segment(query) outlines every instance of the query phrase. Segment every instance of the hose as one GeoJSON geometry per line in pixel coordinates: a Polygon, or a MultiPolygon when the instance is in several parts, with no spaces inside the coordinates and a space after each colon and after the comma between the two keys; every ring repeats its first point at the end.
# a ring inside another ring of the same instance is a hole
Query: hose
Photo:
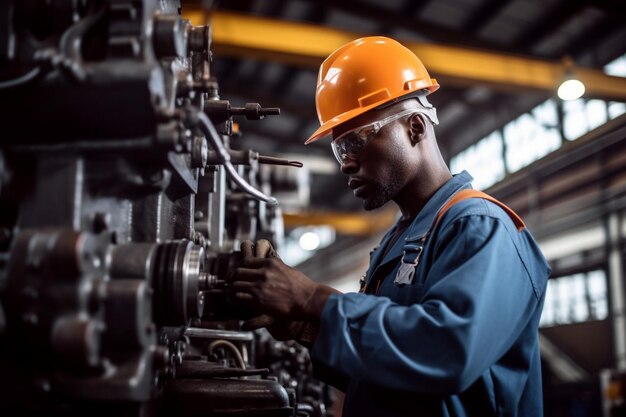
{"type": "Polygon", "coordinates": [[[27,73],[17,78],[9,80],[4,81],[0,81],[0,89],[5,89],[17,87],[28,83],[36,78],[40,74],[41,70],[38,66],[27,73]]]}
{"type": "Polygon", "coordinates": [[[230,155],[225,147],[222,143],[218,134],[209,118],[203,113],[197,113],[197,117],[200,122],[200,128],[218,155],[231,179],[245,192],[257,200],[262,201],[272,206],[278,205],[278,201],[274,197],[268,196],[253,187],[242,178],[237,172],[231,161],[230,155]]]}
{"type": "Polygon", "coordinates": [[[210,343],[208,350],[209,350],[210,355],[216,347],[220,347],[222,346],[228,348],[234,356],[237,363],[242,369],[246,369],[246,367],[242,355],[234,344],[228,341],[224,340],[216,340],[210,343]]]}
{"type": "Polygon", "coordinates": [[[105,16],[106,9],[102,8],[100,11],[81,20],[67,29],[63,34],[59,42],[60,57],[59,61],[61,68],[67,71],[77,80],[84,81],[86,77],[86,73],[84,67],[81,52],[81,48],[83,39],[88,32],[99,20],[105,16]]]}
{"type": "MultiPolygon", "coordinates": [[[[51,50],[47,51],[38,51],[35,54],[35,60],[43,60],[47,62],[43,66],[57,65],[62,69],[68,71],[76,80],[83,81],[86,76],[80,51],[82,40],[85,35],[105,14],[106,9],[102,9],[98,13],[81,20],[66,30],[61,37],[59,44],[60,54],[51,50]]],[[[0,89],[6,89],[18,87],[26,84],[34,80],[45,72],[39,65],[18,78],[4,81],[0,79],[0,89]]]]}

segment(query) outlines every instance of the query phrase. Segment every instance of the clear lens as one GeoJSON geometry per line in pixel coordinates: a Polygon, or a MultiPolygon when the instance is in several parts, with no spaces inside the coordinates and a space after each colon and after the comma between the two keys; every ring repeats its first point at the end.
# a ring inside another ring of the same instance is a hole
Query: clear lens
{"type": "MultiPolygon", "coordinates": [[[[340,164],[342,164],[345,159],[355,159],[359,154],[367,142],[368,136],[364,137],[361,133],[361,128],[347,132],[332,142],[333,153],[340,164]]],[[[370,129],[370,133],[373,133],[370,129]]]]}
{"type": "Polygon", "coordinates": [[[405,110],[368,125],[359,127],[344,133],[332,141],[331,146],[334,154],[340,165],[347,159],[356,159],[369,140],[375,136],[382,127],[409,114],[416,113],[425,114],[435,125],[436,116],[427,109],[405,109],[405,110]]]}
{"type": "Polygon", "coordinates": [[[375,123],[361,128],[356,130],[355,132],[356,136],[361,140],[363,141],[367,141],[370,137],[372,137],[378,132],[379,128],[377,128],[377,123],[375,123]]]}

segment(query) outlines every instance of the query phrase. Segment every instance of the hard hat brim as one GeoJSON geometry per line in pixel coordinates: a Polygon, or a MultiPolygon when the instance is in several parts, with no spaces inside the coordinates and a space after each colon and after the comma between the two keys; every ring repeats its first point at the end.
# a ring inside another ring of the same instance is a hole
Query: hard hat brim
{"type": "Polygon", "coordinates": [[[329,120],[318,128],[307,140],[304,144],[306,145],[310,143],[314,142],[330,134],[332,129],[343,123],[356,117],[376,107],[382,103],[375,103],[365,107],[361,107],[351,110],[333,118],[329,120]]]}
{"type": "MultiPolygon", "coordinates": [[[[376,102],[364,107],[358,107],[333,118],[323,124],[305,141],[305,145],[316,141],[330,134],[332,130],[339,125],[361,115],[368,111],[387,103],[391,104],[399,101],[406,96],[408,98],[413,97],[416,93],[411,91],[410,93],[389,99],[389,98],[376,102]]],[[[433,85],[426,88],[422,95],[426,96],[435,91],[440,87],[436,80],[432,79],[433,85]]]]}

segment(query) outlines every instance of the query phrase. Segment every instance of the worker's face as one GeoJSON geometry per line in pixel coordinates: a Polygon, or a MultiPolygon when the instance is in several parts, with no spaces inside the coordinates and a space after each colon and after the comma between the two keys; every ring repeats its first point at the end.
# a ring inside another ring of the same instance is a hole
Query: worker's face
{"type": "MultiPolygon", "coordinates": [[[[400,194],[409,181],[413,180],[417,174],[416,149],[411,144],[407,120],[411,115],[406,115],[384,126],[361,148],[357,156],[344,158],[341,162],[341,169],[343,173],[349,176],[349,186],[357,197],[363,199],[363,205],[366,210],[372,210],[380,207],[400,194]]],[[[333,137],[338,138],[345,133],[351,130],[380,120],[402,111],[401,107],[393,106],[382,111],[371,111],[344,124],[333,130],[333,137]]]]}

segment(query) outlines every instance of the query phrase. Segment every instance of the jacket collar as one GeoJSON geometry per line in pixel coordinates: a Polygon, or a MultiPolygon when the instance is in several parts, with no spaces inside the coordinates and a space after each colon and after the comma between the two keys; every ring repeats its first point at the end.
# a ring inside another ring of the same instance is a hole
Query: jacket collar
{"type": "Polygon", "coordinates": [[[429,200],[416,217],[412,223],[407,234],[406,241],[412,241],[421,239],[424,234],[427,233],[440,210],[457,192],[463,189],[471,188],[471,182],[473,178],[466,170],[455,175],[436,191],[434,195],[429,200]]]}
{"type": "MultiPolygon", "coordinates": [[[[402,255],[402,249],[405,243],[419,241],[428,231],[435,219],[437,214],[442,206],[459,191],[463,189],[471,188],[472,175],[464,171],[455,175],[437,190],[418,214],[409,227],[406,233],[406,238],[397,240],[392,248],[387,253],[381,265],[397,257],[402,255]]],[[[384,248],[397,228],[397,223],[387,234],[381,243],[381,247],[384,248]]],[[[372,258],[372,264],[377,264],[382,251],[377,251],[379,256],[372,258]]]]}

